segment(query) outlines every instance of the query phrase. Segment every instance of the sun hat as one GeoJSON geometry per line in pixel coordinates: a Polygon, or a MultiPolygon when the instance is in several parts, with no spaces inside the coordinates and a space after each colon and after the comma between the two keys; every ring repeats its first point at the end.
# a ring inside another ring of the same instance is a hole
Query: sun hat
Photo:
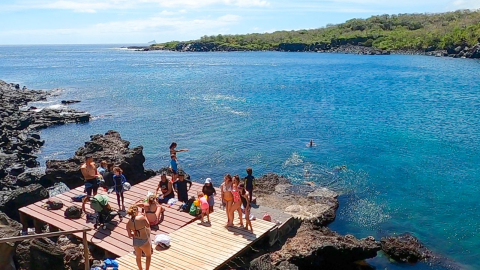
{"type": "Polygon", "coordinates": [[[211,178],[206,178],[205,183],[206,184],[211,183],[211,178]]]}

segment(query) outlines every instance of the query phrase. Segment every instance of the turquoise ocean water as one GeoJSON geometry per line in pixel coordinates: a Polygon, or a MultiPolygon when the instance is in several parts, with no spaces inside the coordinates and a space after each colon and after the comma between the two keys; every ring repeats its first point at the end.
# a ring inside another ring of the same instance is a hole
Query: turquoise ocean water
{"type": "MultiPolygon", "coordinates": [[[[480,62],[472,60],[415,56],[368,56],[333,54],[263,52],[205,53],[137,52],[125,50],[113,45],[52,45],[46,46],[0,46],[0,79],[21,84],[33,89],[61,88],[60,95],[35,105],[43,107],[58,106],[61,99],[78,99],[83,101],[71,107],[90,112],[95,118],[88,124],[57,126],[41,132],[46,142],[39,157],[43,167],[46,159],[67,158],[93,134],[115,129],[134,146],[143,144],[147,167],[157,169],[168,164],[168,145],[175,140],[180,148],[189,148],[189,152],[179,154],[179,164],[199,182],[210,176],[218,186],[224,173],[244,175],[246,166],[251,166],[257,176],[269,172],[284,174],[297,183],[312,181],[341,193],[337,220],[330,226],[341,233],[351,233],[358,237],[373,235],[377,238],[388,234],[411,232],[433,250],[456,262],[457,266],[467,269],[480,269],[480,173],[478,169],[480,134],[480,62]],[[334,167],[346,164],[347,171],[339,172],[334,167]],[[314,140],[316,147],[306,148],[306,142],[314,140]]],[[[369,260],[378,269],[443,269],[438,266],[419,264],[411,266],[389,264],[384,257],[369,260]]]]}

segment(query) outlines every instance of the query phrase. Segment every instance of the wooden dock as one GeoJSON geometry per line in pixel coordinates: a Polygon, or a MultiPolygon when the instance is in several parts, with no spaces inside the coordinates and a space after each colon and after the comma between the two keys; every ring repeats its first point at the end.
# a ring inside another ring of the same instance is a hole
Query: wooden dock
{"type": "MultiPolygon", "coordinates": [[[[253,229],[253,233],[238,227],[225,228],[226,218],[225,210],[216,211],[210,215],[210,225],[203,225],[198,221],[189,224],[169,234],[171,238],[171,246],[166,250],[156,248],[153,253],[150,269],[158,270],[162,269],[183,270],[189,270],[194,269],[205,270],[218,269],[250,246],[276,226],[274,223],[261,220],[256,220],[252,221],[253,229]]],[[[129,254],[117,259],[122,269],[134,270],[138,269],[134,254],[129,254]]],[[[142,258],[143,266],[145,266],[145,258],[142,258]]]]}
{"type": "MultiPolygon", "coordinates": [[[[166,250],[154,252],[151,269],[217,269],[275,227],[274,223],[258,220],[252,221],[254,234],[239,228],[225,228],[226,218],[225,212],[221,208],[220,192],[217,187],[217,194],[215,200],[215,211],[211,215],[211,227],[206,227],[195,222],[197,218],[187,213],[178,211],[180,202],[170,208],[166,207],[163,220],[159,226],[158,230],[152,230],[152,239],[159,233],[169,234],[172,239],[172,246],[166,250]]],[[[107,225],[107,229],[98,229],[87,232],[88,242],[101,248],[114,256],[120,257],[123,266],[119,269],[136,269],[135,258],[132,253],[132,239],[128,238],[126,230],[127,217],[121,220],[117,217],[107,225]]],[[[73,204],[81,207],[81,202],[74,202],[70,199],[75,195],[83,194],[83,186],[55,196],[64,203],[63,208],[58,210],[47,210],[43,206],[46,200],[35,203],[19,209],[22,214],[27,215],[36,220],[49,224],[52,228],[67,231],[86,227],[93,228],[94,224],[87,221],[85,216],[79,219],[65,219],[64,214],[65,209],[73,204]]],[[[146,197],[148,191],[154,192],[160,180],[159,175],[132,186],[131,190],[124,192],[126,207],[146,197]]],[[[99,194],[108,195],[110,205],[116,209],[117,205],[115,193],[109,194],[99,188],[99,194]]],[[[196,196],[197,192],[201,191],[203,184],[193,183],[188,196],[196,196]]],[[[87,204],[87,212],[94,213],[87,204]]],[[[82,233],[76,233],[75,236],[82,238],[82,233]]]]}

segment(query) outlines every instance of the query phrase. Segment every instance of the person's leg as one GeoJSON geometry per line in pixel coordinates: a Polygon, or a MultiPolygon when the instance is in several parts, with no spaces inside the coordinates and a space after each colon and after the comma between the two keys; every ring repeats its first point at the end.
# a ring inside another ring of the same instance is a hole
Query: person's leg
{"type": "Polygon", "coordinates": [[[210,223],[209,215],[209,211],[207,208],[206,212],[207,218],[207,222],[210,223]]]}
{"type": "Polygon", "coordinates": [[[233,224],[234,216],[234,212],[237,211],[239,215],[240,222],[237,224],[243,227],[243,221],[242,214],[243,214],[241,210],[241,205],[242,205],[241,201],[239,201],[235,203],[234,204],[232,211],[232,222],[233,224]]]}
{"type": "Polygon", "coordinates": [[[136,261],[138,269],[140,270],[144,269],[142,267],[141,258],[142,254],[142,250],[138,247],[134,247],[136,257],[136,261]]]}
{"type": "Polygon", "coordinates": [[[247,190],[249,194],[249,201],[251,204],[252,200],[253,188],[251,188],[247,189],[247,190]]]}
{"type": "Polygon", "coordinates": [[[124,202],[124,197],[123,190],[120,194],[121,199],[122,209],[123,211],[125,209],[124,202]]]}
{"type": "Polygon", "coordinates": [[[120,199],[120,193],[118,192],[116,192],[117,199],[118,209],[121,210],[120,199]]]}
{"type": "Polygon", "coordinates": [[[233,211],[230,209],[232,209],[233,201],[231,200],[229,201],[227,201],[226,205],[226,209],[228,220],[228,225],[233,225],[233,211]]]}
{"type": "Polygon", "coordinates": [[[149,238],[148,240],[141,248],[141,249],[144,253],[146,257],[146,270],[149,270],[151,261],[152,249],[151,242],[149,238]]]}
{"type": "Polygon", "coordinates": [[[155,214],[158,222],[160,219],[160,218],[162,211],[163,207],[161,206],[157,206],[157,208],[155,212],[155,214]]]}
{"type": "Polygon", "coordinates": [[[97,179],[93,179],[92,181],[91,179],[93,186],[93,196],[97,195],[98,187],[99,189],[99,184],[97,179]]]}
{"type": "Polygon", "coordinates": [[[208,198],[209,208],[209,213],[212,213],[213,212],[214,202],[214,198],[213,196],[209,196],[208,198]]]}
{"type": "Polygon", "coordinates": [[[244,227],[248,230],[249,225],[251,230],[253,232],[252,224],[251,223],[249,215],[250,217],[250,207],[247,207],[245,210],[245,211],[246,227],[244,227]]]}

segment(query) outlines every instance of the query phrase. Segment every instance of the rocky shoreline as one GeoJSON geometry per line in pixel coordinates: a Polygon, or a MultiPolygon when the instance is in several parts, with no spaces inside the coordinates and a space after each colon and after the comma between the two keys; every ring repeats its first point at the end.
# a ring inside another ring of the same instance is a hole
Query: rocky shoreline
{"type": "MultiPolygon", "coordinates": [[[[422,50],[383,50],[363,45],[366,40],[360,39],[349,40],[329,43],[317,43],[313,44],[297,43],[281,43],[276,47],[268,51],[295,52],[308,52],[331,53],[357,54],[364,55],[388,55],[392,54],[413,55],[423,55],[441,57],[480,59],[480,38],[478,43],[470,48],[466,44],[442,50],[432,47],[422,50]]],[[[259,51],[252,49],[238,48],[222,44],[218,44],[211,42],[180,42],[173,48],[168,48],[160,46],[131,46],[126,48],[138,51],[145,51],[164,50],[182,52],[213,52],[252,51],[259,51]]]]}
{"type": "MultiPolygon", "coordinates": [[[[2,118],[0,129],[0,224],[0,237],[18,236],[22,228],[18,211],[19,208],[49,197],[49,191],[78,187],[83,184],[79,168],[85,154],[92,154],[95,160],[108,160],[122,167],[127,178],[133,185],[159,173],[144,168],[143,146],[130,148],[130,143],[122,138],[117,131],[109,131],[102,135],[92,135],[90,140],[78,149],[73,157],[66,160],[48,160],[45,174],[39,170],[35,154],[43,144],[37,130],[54,125],[89,121],[90,114],[69,109],[59,110],[25,108],[28,102],[42,100],[48,98],[48,92],[28,90],[24,87],[0,81],[0,114],[2,118]]],[[[294,216],[294,225],[287,237],[276,239],[273,244],[260,243],[256,252],[248,252],[235,260],[247,262],[242,265],[235,263],[236,267],[231,264],[226,265],[228,269],[309,269],[316,268],[339,269],[372,269],[363,260],[375,257],[380,249],[392,259],[401,262],[431,261],[438,258],[411,235],[405,236],[383,238],[379,241],[370,236],[359,240],[351,235],[341,235],[328,229],[327,225],[334,221],[338,204],[338,194],[325,188],[308,185],[294,185],[285,177],[275,174],[266,174],[257,180],[257,204],[274,208],[294,216]]],[[[0,269],[39,269],[44,268],[81,270],[84,266],[82,253],[83,247],[74,237],[61,237],[54,239],[41,239],[12,244],[0,244],[0,252],[7,255],[0,259],[0,269]]]]}

